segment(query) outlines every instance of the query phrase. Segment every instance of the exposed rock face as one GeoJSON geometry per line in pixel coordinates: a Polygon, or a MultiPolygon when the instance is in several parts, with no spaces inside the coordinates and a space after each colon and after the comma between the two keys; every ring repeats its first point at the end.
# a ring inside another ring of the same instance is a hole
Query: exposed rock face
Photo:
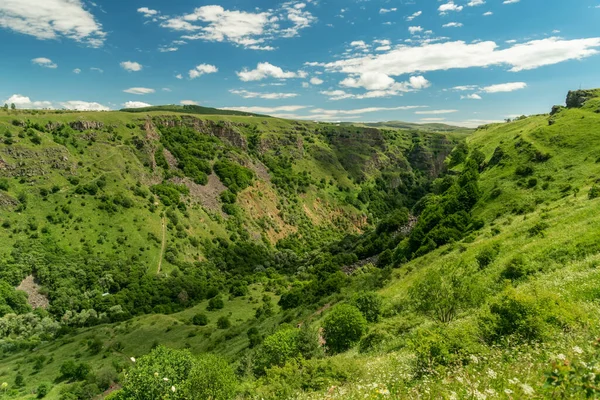
{"type": "Polygon", "coordinates": [[[550,114],[552,116],[557,114],[565,108],[564,106],[556,105],[554,106],[553,106],[551,111],[550,114]]]}
{"type": "Polygon", "coordinates": [[[594,97],[595,97],[595,92],[591,90],[578,90],[576,91],[569,91],[566,100],[566,104],[568,108],[578,108],[582,107],[585,103],[587,101],[594,97]]]}
{"type": "Polygon", "coordinates": [[[167,127],[179,127],[183,126],[191,128],[200,133],[218,137],[236,147],[247,150],[248,146],[246,138],[236,131],[236,126],[244,126],[244,124],[238,124],[227,121],[219,121],[203,120],[190,116],[183,116],[179,117],[157,117],[153,118],[154,125],[161,125],[167,127]]]}
{"type": "Polygon", "coordinates": [[[70,123],[69,122],[70,127],[75,130],[82,131],[93,129],[101,129],[104,127],[104,123],[100,122],[92,121],[75,121],[70,123]]]}

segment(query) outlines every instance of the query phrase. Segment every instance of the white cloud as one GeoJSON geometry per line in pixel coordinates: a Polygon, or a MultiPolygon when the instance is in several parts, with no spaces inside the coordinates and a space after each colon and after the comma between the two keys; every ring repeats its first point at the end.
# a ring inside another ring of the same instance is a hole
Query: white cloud
{"type": "Polygon", "coordinates": [[[468,4],[467,2],[467,6],[471,7],[483,5],[486,3],[485,0],[471,0],[468,4]]]}
{"type": "Polygon", "coordinates": [[[54,69],[57,68],[57,64],[53,63],[50,59],[44,57],[40,57],[31,60],[33,64],[46,68],[54,69]]]}
{"type": "Polygon", "coordinates": [[[105,72],[102,69],[94,67],[91,67],[90,70],[93,71],[101,73],[105,72]]]}
{"type": "Polygon", "coordinates": [[[109,111],[110,108],[96,102],[92,102],[80,101],[76,100],[74,101],[68,101],[59,103],[61,107],[69,110],[86,111],[109,111]]]}
{"type": "Polygon", "coordinates": [[[336,115],[355,115],[367,113],[387,111],[393,111],[410,110],[420,108],[427,108],[427,106],[400,106],[391,108],[383,107],[373,107],[356,109],[344,110],[334,110],[324,109],[318,108],[310,110],[311,113],[323,114],[336,115]]]}
{"type": "Polygon", "coordinates": [[[444,109],[440,110],[434,110],[420,111],[416,111],[415,114],[422,115],[431,115],[446,114],[455,113],[459,111],[460,110],[450,109],[444,109]]]}
{"type": "Polygon", "coordinates": [[[82,73],[81,72],[81,69],[77,68],[76,67],[73,71],[73,73],[78,74],[82,73]]]}
{"type": "Polygon", "coordinates": [[[258,98],[272,100],[276,99],[280,99],[293,98],[299,95],[295,93],[264,93],[252,92],[245,90],[230,90],[230,93],[238,95],[244,98],[258,98]]]}
{"type": "Polygon", "coordinates": [[[179,48],[174,46],[162,46],[158,48],[158,51],[163,53],[170,52],[174,52],[179,50],[179,48]]]}
{"type": "Polygon", "coordinates": [[[417,11],[411,15],[407,17],[406,16],[406,21],[410,21],[409,22],[422,15],[422,11],[417,11]]]}
{"type": "Polygon", "coordinates": [[[520,0],[506,0],[502,3],[505,4],[512,4],[520,2],[520,0]]]}
{"type": "Polygon", "coordinates": [[[455,28],[462,27],[463,25],[462,23],[454,22],[449,22],[451,23],[444,24],[443,27],[446,28],[455,28]]]}
{"type": "Polygon", "coordinates": [[[144,102],[134,101],[128,101],[122,105],[125,108],[140,108],[149,107],[153,105],[144,102]]]}
{"type": "Polygon", "coordinates": [[[287,38],[297,36],[301,30],[309,27],[317,20],[306,8],[306,3],[294,0],[285,3],[278,8],[262,12],[249,12],[237,10],[227,10],[218,5],[208,5],[196,8],[192,13],[167,18],[160,23],[161,26],[173,31],[184,32],[182,39],[191,40],[201,40],[219,42],[229,42],[252,50],[274,50],[273,46],[265,45],[265,43],[277,38],[287,38]]]}
{"type": "Polygon", "coordinates": [[[408,29],[410,34],[414,35],[415,34],[423,31],[423,28],[420,26],[410,26],[408,29]]]}
{"type": "Polygon", "coordinates": [[[238,75],[239,79],[245,82],[250,81],[258,81],[270,77],[278,79],[304,78],[308,75],[303,71],[294,72],[292,71],[285,71],[281,68],[273,65],[267,62],[262,63],[258,63],[256,69],[252,70],[245,68],[241,71],[235,73],[238,75]]]}
{"type": "Polygon", "coordinates": [[[384,74],[392,77],[421,72],[507,65],[511,72],[536,69],[543,66],[557,64],[568,60],[583,59],[597,54],[600,46],[600,38],[593,38],[568,40],[552,37],[528,42],[502,49],[494,42],[490,41],[474,43],[466,43],[462,41],[435,43],[424,43],[418,46],[400,45],[385,53],[353,57],[328,63],[307,63],[306,65],[324,67],[327,72],[339,72],[347,74],[351,77],[367,74],[384,74]]]}
{"type": "Polygon", "coordinates": [[[310,79],[310,83],[313,85],[317,86],[322,84],[325,82],[321,79],[316,77],[314,77],[310,79]]]}
{"type": "Polygon", "coordinates": [[[365,93],[359,94],[348,93],[342,90],[322,91],[321,94],[328,96],[330,100],[339,100],[351,98],[354,99],[361,99],[378,98],[402,95],[404,93],[424,89],[431,85],[429,81],[422,76],[411,76],[407,82],[397,82],[389,76],[381,73],[368,73],[357,77],[349,77],[340,82],[340,86],[351,88],[363,88],[367,90],[365,93]]]}
{"type": "Polygon", "coordinates": [[[482,97],[479,95],[475,93],[471,94],[470,94],[463,96],[459,97],[462,99],[478,100],[482,100],[482,97]]]}
{"type": "Polygon", "coordinates": [[[132,72],[138,72],[142,70],[143,66],[140,64],[136,62],[129,61],[125,61],[120,63],[120,66],[127,71],[132,72]]]}
{"type": "Polygon", "coordinates": [[[97,22],[92,14],[84,8],[81,0],[1,0],[0,5],[0,27],[6,28],[22,34],[30,35],[42,40],[66,38],[87,44],[92,47],[99,47],[103,45],[106,34],[102,30],[102,26],[97,22]]]}
{"type": "Polygon", "coordinates": [[[199,65],[198,65],[193,69],[189,71],[189,75],[190,79],[194,79],[206,74],[218,73],[218,69],[216,66],[208,64],[201,64],[199,65]]]}
{"type": "Polygon", "coordinates": [[[380,14],[384,14],[392,12],[396,12],[397,10],[397,8],[393,8],[387,9],[385,8],[381,8],[379,12],[380,14]]]}
{"type": "Polygon", "coordinates": [[[131,94],[142,95],[148,94],[155,93],[155,90],[150,88],[137,87],[133,87],[125,90],[123,92],[131,94]]]}
{"type": "Polygon", "coordinates": [[[177,79],[181,79],[179,80],[183,79],[183,75],[182,74],[178,74],[175,76],[177,79]]]}
{"type": "Polygon", "coordinates": [[[440,5],[437,10],[442,14],[446,14],[446,13],[451,11],[458,12],[462,11],[464,7],[462,6],[456,5],[453,1],[449,1],[448,3],[440,5]]]}
{"type": "Polygon", "coordinates": [[[195,101],[191,100],[182,100],[181,99],[180,104],[185,105],[198,105],[199,103],[195,101]]]}
{"type": "Polygon", "coordinates": [[[266,107],[255,106],[247,107],[244,106],[240,107],[225,107],[220,109],[227,110],[241,111],[244,112],[253,113],[268,114],[282,112],[294,112],[299,110],[308,108],[308,106],[292,105],[288,106],[266,107]]]}
{"type": "Polygon", "coordinates": [[[168,92],[172,92],[173,91],[169,88],[162,88],[162,91],[168,92]]]}
{"type": "Polygon", "coordinates": [[[46,101],[32,101],[29,97],[18,94],[13,94],[12,96],[3,102],[1,104],[15,104],[16,107],[20,109],[38,109],[53,108],[52,102],[46,101]]]}
{"type": "Polygon", "coordinates": [[[147,7],[142,7],[137,9],[137,12],[144,14],[144,17],[152,17],[158,14],[158,11],[156,10],[150,9],[147,7]]]}
{"type": "Polygon", "coordinates": [[[486,12],[482,15],[485,16],[489,16],[493,15],[493,12],[489,11],[487,12],[486,12]]]}
{"type": "Polygon", "coordinates": [[[491,93],[510,92],[518,90],[524,89],[528,86],[525,82],[514,82],[510,83],[499,84],[493,85],[482,88],[483,91],[487,93],[491,93]]]}

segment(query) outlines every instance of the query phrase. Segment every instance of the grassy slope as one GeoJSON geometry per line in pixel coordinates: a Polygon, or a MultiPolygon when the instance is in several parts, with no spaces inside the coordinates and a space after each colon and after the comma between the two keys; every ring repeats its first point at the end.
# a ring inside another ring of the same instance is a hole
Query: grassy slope
{"type": "MultiPolygon", "coordinates": [[[[344,363],[361,365],[365,368],[351,382],[328,392],[328,398],[352,399],[385,398],[380,393],[388,389],[397,398],[477,398],[477,391],[493,398],[526,398],[539,396],[552,360],[561,354],[571,361],[596,353],[592,343],[600,334],[600,308],[597,303],[600,287],[600,199],[588,200],[589,189],[600,179],[600,114],[596,113],[599,101],[591,100],[584,108],[565,110],[553,118],[556,122],[550,127],[547,116],[537,116],[507,124],[499,124],[479,129],[468,141],[470,147],[483,150],[489,162],[496,147],[502,147],[506,155],[503,165],[487,168],[482,172],[480,184],[484,194],[474,214],[485,219],[487,225],[474,240],[446,246],[407,264],[395,272],[391,283],[380,291],[389,307],[401,310],[410,304],[409,289],[432,270],[445,264],[461,262],[476,266],[475,258],[480,251],[498,243],[501,252],[491,265],[471,278],[487,289],[487,301],[491,301],[508,285],[499,277],[503,268],[513,258],[524,255],[527,263],[536,273],[515,286],[516,292],[525,294],[551,293],[578,312],[579,321],[563,331],[557,331],[552,339],[535,345],[493,348],[483,347],[475,357],[479,361],[422,379],[412,379],[414,354],[409,350],[414,331],[434,326],[431,320],[408,312],[401,312],[396,316],[385,319],[371,329],[388,331],[394,338],[378,351],[365,355],[353,350],[337,357],[344,363]],[[514,144],[521,139],[527,141],[537,149],[552,156],[547,162],[531,162],[528,155],[514,144]],[[518,165],[532,165],[535,172],[531,177],[522,178],[514,175],[518,165]],[[530,230],[542,223],[546,224],[541,234],[532,235],[530,230]],[[526,181],[532,178],[539,180],[536,187],[528,189],[526,181]],[[491,194],[498,187],[502,194],[495,199],[491,194]],[[527,385],[531,386],[536,394],[529,395],[527,385]],[[549,182],[547,189],[541,189],[544,182],[549,182]]],[[[478,341],[476,316],[486,308],[483,303],[479,308],[466,311],[444,329],[470,335],[478,341]]],[[[301,398],[323,398],[325,393],[303,394],[301,398]]]]}

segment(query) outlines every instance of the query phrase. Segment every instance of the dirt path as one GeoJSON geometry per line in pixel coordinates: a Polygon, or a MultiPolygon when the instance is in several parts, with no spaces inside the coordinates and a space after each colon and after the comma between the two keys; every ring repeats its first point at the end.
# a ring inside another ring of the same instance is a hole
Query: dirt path
{"type": "Polygon", "coordinates": [[[160,252],[158,266],[157,270],[157,274],[160,274],[162,265],[166,242],[166,221],[164,215],[161,220],[162,238],[161,250],[160,252]]]}

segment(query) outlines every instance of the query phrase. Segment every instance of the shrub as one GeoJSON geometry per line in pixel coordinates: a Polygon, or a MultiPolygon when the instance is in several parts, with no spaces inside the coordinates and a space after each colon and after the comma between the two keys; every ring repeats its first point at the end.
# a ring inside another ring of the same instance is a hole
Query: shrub
{"type": "Polygon", "coordinates": [[[450,322],[462,311],[473,305],[477,292],[476,287],[470,274],[460,265],[447,264],[439,268],[428,271],[427,275],[409,289],[409,294],[413,301],[414,306],[416,310],[440,322],[446,323],[450,322]]]}
{"type": "Polygon", "coordinates": [[[186,398],[192,400],[202,400],[206,399],[225,400],[232,399],[235,395],[237,383],[237,378],[234,372],[227,362],[221,358],[213,355],[206,355],[199,359],[195,366],[191,371],[185,386],[186,398]]]}
{"type": "Polygon", "coordinates": [[[217,295],[209,300],[208,306],[207,309],[209,311],[219,310],[224,308],[224,303],[223,299],[221,295],[217,295]]]}
{"type": "Polygon", "coordinates": [[[485,339],[489,342],[497,342],[506,337],[510,336],[523,341],[534,341],[552,337],[552,327],[565,327],[577,319],[570,306],[560,300],[557,296],[543,293],[536,296],[516,291],[513,287],[505,291],[495,300],[491,302],[488,308],[480,317],[480,327],[485,339]]]}
{"type": "Polygon", "coordinates": [[[594,185],[590,190],[588,196],[589,199],[592,200],[597,198],[600,197],[600,186],[594,185]]]}
{"type": "Polygon", "coordinates": [[[228,329],[230,326],[231,328],[231,323],[228,317],[224,316],[221,316],[217,321],[217,327],[220,329],[228,329]]]}
{"type": "Polygon", "coordinates": [[[194,366],[194,359],[190,352],[186,350],[176,350],[167,348],[162,346],[158,346],[148,354],[140,358],[135,362],[135,366],[128,372],[123,383],[122,398],[127,399],[151,400],[164,398],[175,399],[186,399],[186,395],[184,390],[177,390],[173,392],[171,388],[181,389],[183,386],[194,366]]]}
{"type": "Polygon", "coordinates": [[[75,381],[81,381],[86,379],[91,372],[91,365],[84,363],[76,363],[72,360],[68,360],[63,363],[60,368],[60,373],[63,378],[75,381]]]}
{"type": "Polygon", "coordinates": [[[487,247],[483,249],[477,254],[476,259],[480,269],[484,269],[490,265],[496,258],[499,254],[500,248],[498,244],[494,244],[494,245],[487,247]]]}
{"type": "Polygon", "coordinates": [[[193,324],[199,326],[206,326],[208,323],[208,317],[204,314],[200,313],[193,316],[192,321],[193,324]]]}
{"type": "Polygon", "coordinates": [[[9,181],[6,179],[0,179],[0,190],[4,191],[8,191],[10,184],[9,186],[9,181]]]}
{"type": "Polygon", "coordinates": [[[375,350],[387,341],[392,337],[388,332],[378,329],[370,332],[360,340],[359,347],[359,352],[364,353],[375,350]]]}
{"type": "Polygon", "coordinates": [[[523,256],[516,256],[508,262],[501,274],[502,278],[514,281],[518,280],[528,275],[532,272],[523,256]]]}
{"type": "Polygon", "coordinates": [[[355,296],[353,300],[353,305],[357,307],[361,312],[368,322],[374,323],[378,321],[382,311],[383,303],[381,296],[374,292],[363,292],[355,296]]]}
{"type": "Polygon", "coordinates": [[[367,327],[367,322],[358,308],[347,304],[343,304],[335,307],[325,319],[323,324],[324,332],[324,337],[328,350],[334,353],[339,353],[347,350],[359,341],[365,332],[367,327]]]}
{"type": "Polygon", "coordinates": [[[51,388],[51,386],[49,383],[43,382],[38,386],[36,390],[37,398],[44,398],[49,392],[51,388]]]}

